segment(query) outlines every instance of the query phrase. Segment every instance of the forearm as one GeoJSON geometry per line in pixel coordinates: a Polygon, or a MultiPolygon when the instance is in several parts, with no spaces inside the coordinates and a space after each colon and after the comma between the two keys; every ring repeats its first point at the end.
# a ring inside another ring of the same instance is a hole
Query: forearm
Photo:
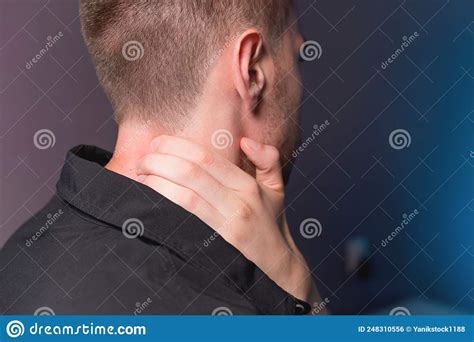
{"type": "Polygon", "coordinates": [[[264,265],[270,265],[260,260],[256,263],[263,266],[262,270],[283,289],[298,299],[302,300],[311,305],[312,309],[309,314],[314,314],[323,315],[328,313],[325,307],[321,308],[322,300],[312,277],[311,272],[307,264],[299,250],[287,247],[278,247],[269,248],[270,252],[260,254],[260,258],[268,257],[273,258],[272,267],[265,267],[264,265]]]}
{"type": "Polygon", "coordinates": [[[314,281],[313,280],[311,273],[305,261],[299,257],[295,257],[294,265],[286,281],[286,287],[288,288],[288,292],[297,298],[310,304],[312,308],[309,314],[313,314],[323,315],[328,314],[327,309],[324,307],[321,311],[320,306],[322,301],[321,297],[314,281]],[[314,310],[317,306],[318,310],[314,310]]]}
{"type": "Polygon", "coordinates": [[[283,233],[291,251],[290,272],[291,276],[287,280],[288,284],[286,286],[293,289],[289,292],[297,298],[305,301],[311,305],[312,307],[310,314],[315,314],[322,315],[329,314],[328,310],[324,307],[321,309],[322,300],[312,277],[311,271],[299,249],[296,245],[293,239],[288,226],[285,215],[283,215],[282,225],[283,223],[283,233]],[[317,311],[313,309],[317,307],[317,311]]]}

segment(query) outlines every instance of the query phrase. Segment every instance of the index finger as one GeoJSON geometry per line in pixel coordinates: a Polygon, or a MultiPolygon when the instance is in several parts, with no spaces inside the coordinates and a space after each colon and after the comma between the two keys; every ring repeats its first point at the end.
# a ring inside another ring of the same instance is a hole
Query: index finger
{"type": "Polygon", "coordinates": [[[224,186],[234,190],[241,190],[246,188],[255,181],[251,176],[228,160],[214,152],[200,145],[183,138],[166,135],[161,135],[153,140],[151,144],[152,151],[176,156],[198,165],[224,186]]]}

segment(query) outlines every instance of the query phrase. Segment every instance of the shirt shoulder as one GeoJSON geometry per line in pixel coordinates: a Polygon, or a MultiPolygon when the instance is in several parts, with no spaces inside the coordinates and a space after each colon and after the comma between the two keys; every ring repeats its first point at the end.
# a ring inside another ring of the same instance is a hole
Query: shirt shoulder
{"type": "Polygon", "coordinates": [[[165,284],[172,275],[173,264],[166,248],[150,244],[140,240],[126,238],[120,229],[104,223],[70,206],[59,198],[54,198],[41,210],[18,229],[10,238],[0,252],[0,313],[32,314],[36,308],[44,306],[54,308],[61,313],[76,313],[99,314],[104,312],[118,313],[124,308],[114,299],[127,285],[130,292],[142,294],[147,287],[165,284]],[[119,307],[112,305],[113,300],[119,307]],[[136,282],[137,277],[142,281],[136,282]]]}
{"type": "Polygon", "coordinates": [[[255,314],[255,309],[240,293],[220,283],[206,270],[195,266],[192,261],[166,246],[140,238],[132,238],[120,229],[100,221],[68,205],[59,198],[55,198],[16,231],[0,252],[0,314],[32,314],[39,308],[47,307],[57,314],[210,314],[217,308],[228,307],[234,313],[255,314]]]}

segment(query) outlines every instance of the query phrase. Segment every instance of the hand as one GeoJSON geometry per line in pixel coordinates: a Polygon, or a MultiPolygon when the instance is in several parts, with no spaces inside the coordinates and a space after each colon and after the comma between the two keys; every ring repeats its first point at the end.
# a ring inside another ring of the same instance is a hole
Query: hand
{"type": "Polygon", "coordinates": [[[199,145],[182,138],[161,135],[152,142],[152,152],[144,157],[139,164],[137,172],[140,176],[140,181],[198,217],[215,230],[229,243],[239,250],[245,257],[253,262],[282,288],[296,297],[311,303],[319,302],[319,298],[308,267],[291,236],[284,212],[284,187],[279,162],[279,153],[275,147],[261,144],[248,138],[242,138],[240,145],[242,150],[256,168],[256,177],[254,178],[226,159],[199,145]]]}

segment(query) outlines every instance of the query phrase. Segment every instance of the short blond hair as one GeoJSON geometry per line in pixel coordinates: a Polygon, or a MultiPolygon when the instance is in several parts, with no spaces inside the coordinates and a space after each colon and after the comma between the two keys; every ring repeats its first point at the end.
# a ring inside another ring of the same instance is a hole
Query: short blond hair
{"type": "Polygon", "coordinates": [[[240,33],[247,28],[253,27],[260,30],[268,44],[277,44],[280,36],[288,25],[293,5],[293,0],[80,0],[80,13],[83,36],[96,69],[99,79],[112,104],[118,123],[126,119],[125,113],[132,111],[143,120],[154,118],[170,125],[175,124],[185,117],[188,110],[195,104],[212,63],[227,44],[240,33]],[[160,117],[156,117],[153,113],[159,113],[160,117]]]}

